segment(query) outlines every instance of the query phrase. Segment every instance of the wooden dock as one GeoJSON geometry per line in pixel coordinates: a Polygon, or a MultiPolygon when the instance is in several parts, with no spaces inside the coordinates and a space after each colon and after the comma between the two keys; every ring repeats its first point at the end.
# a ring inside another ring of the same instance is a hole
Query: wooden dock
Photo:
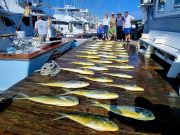
{"type": "MultiPolygon", "coordinates": [[[[119,116],[109,112],[103,108],[91,106],[90,99],[80,96],[72,95],[79,98],[80,104],[73,107],[60,107],[42,104],[27,100],[19,99],[10,100],[4,105],[0,106],[0,135],[76,135],[130,135],[143,134],[161,135],[159,134],[168,135],[180,135],[180,98],[176,93],[172,86],[159,74],[165,72],[164,68],[154,61],[153,59],[145,60],[143,56],[139,55],[136,51],[136,47],[127,45],[123,45],[129,55],[129,65],[135,66],[135,69],[129,70],[124,70],[109,68],[109,72],[118,73],[127,73],[133,76],[133,79],[122,79],[114,77],[108,77],[113,79],[114,83],[123,84],[136,84],[144,88],[145,92],[129,92],[122,89],[106,86],[101,83],[97,82],[88,81],[82,78],[79,78],[78,74],[65,71],[62,71],[54,77],[47,77],[41,76],[39,72],[33,74],[6,91],[2,93],[1,98],[9,98],[19,93],[23,93],[30,96],[51,95],[57,95],[65,92],[60,88],[39,86],[37,83],[42,83],[67,80],[80,80],[89,82],[91,84],[86,88],[102,89],[119,94],[119,98],[114,100],[101,100],[100,102],[109,104],[137,106],[146,108],[152,111],[156,118],[154,121],[145,122],[119,116]],[[52,120],[60,116],[56,113],[59,112],[91,114],[96,114],[106,116],[115,121],[118,125],[120,130],[116,132],[100,132],[90,128],[81,125],[67,118],[66,118],[55,121],[52,120]]],[[[82,50],[84,46],[88,46],[90,44],[94,44],[98,41],[90,41],[83,44],[70,51],[61,57],[57,61],[61,67],[77,68],[81,66],[74,65],[69,62],[75,61],[83,61],[83,59],[75,57],[79,50],[82,50]]],[[[95,76],[102,76],[101,72],[96,72],[95,76]]]]}

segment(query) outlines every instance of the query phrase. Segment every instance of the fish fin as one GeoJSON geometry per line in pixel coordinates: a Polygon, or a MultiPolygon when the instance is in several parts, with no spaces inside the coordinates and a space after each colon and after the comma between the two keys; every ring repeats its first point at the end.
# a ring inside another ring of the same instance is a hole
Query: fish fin
{"type": "Polygon", "coordinates": [[[31,97],[27,95],[22,93],[19,93],[17,94],[25,98],[31,97]]]}

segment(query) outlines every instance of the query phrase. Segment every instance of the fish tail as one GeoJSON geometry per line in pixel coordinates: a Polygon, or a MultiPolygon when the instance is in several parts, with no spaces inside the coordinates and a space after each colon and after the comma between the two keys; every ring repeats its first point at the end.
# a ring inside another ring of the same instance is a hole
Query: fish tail
{"type": "Polygon", "coordinates": [[[91,104],[91,106],[101,106],[101,103],[97,101],[90,100],[88,100],[94,104],[91,104]]]}
{"type": "Polygon", "coordinates": [[[44,83],[36,83],[43,86],[46,86],[46,84],[44,83]]]}
{"type": "Polygon", "coordinates": [[[52,120],[53,121],[59,120],[65,118],[65,116],[60,116],[62,117],[58,117],[52,120]]]}
{"type": "Polygon", "coordinates": [[[27,95],[22,93],[19,93],[17,94],[25,98],[31,97],[27,95]]]}
{"type": "Polygon", "coordinates": [[[57,111],[57,114],[61,115],[61,116],[54,119],[51,121],[54,121],[65,118],[66,116],[66,114],[62,113],[58,113],[57,111]]]}

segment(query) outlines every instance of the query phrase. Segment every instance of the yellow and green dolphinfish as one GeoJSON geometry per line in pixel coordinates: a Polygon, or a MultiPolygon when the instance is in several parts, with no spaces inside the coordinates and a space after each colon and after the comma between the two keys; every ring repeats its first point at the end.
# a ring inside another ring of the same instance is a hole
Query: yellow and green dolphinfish
{"type": "Polygon", "coordinates": [[[101,60],[97,60],[93,59],[95,60],[91,59],[89,61],[101,64],[111,64],[112,62],[113,61],[109,61],[105,60],[106,61],[101,60]]]}
{"type": "Polygon", "coordinates": [[[150,111],[144,108],[131,106],[119,106],[115,105],[103,104],[99,102],[95,101],[91,101],[94,103],[93,106],[103,107],[103,108],[107,109],[107,110],[117,114],[123,116],[131,118],[138,120],[145,121],[150,121],[155,119],[155,118],[154,114],[150,111]]]}
{"type": "Polygon", "coordinates": [[[43,83],[37,83],[43,86],[57,87],[68,88],[81,88],[86,87],[90,85],[88,82],[79,81],[73,80],[69,80],[71,81],[61,81],[57,82],[43,83]]]}
{"type": "Polygon", "coordinates": [[[96,65],[94,63],[90,62],[86,61],[88,62],[70,62],[73,64],[85,66],[91,66],[96,65]]]}
{"type": "Polygon", "coordinates": [[[77,52],[85,54],[96,55],[99,53],[95,52],[90,51],[92,52],[86,51],[82,51],[84,50],[80,51],[77,51],[77,52]]]}
{"type": "Polygon", "coordinates": [[[45,104],[57,106],[74,106],[79,104],[79,100],[75,97],[69,96],[35,96],[31,97],[21,93],[18,93],[24,97],[22,98],[16,98],[19,99],[25,99],[40,103],[45,104]]]}
{"type": "Polygon", "coordinates": [[[90,98],[99,99],[115,99],[119,97],[119,95],[115,93],[110,92],[103,90],[98,90],[100,89],[94,90],[90,90],[86,89],[88,90],[82,89],[73,91],[65,89],[63,89],[67,92],[61,95],[65,95],[72,94],[83,96],[90,98]]]}
{"type": "Polygon", "coordinates": [[[136,85],[122,84],[109,84],[108,86],[120,88],[130,91],[135,92],[140,92],[144,91],[144,88],[140,87],[136,85]]]}
{"type": "Polygon", "coordinates": [[[81,68],[89,69],[97,71],[108,71],[108,68],[100,66],[84,66],[81,68]]]}
{"type": "Polygon", "coordinates": [[[57,113],[61,115],[61,116],[63,116],[55,119],[53,120],[63,119],[61,118],[66,118],[66,117],[74,121],[83,125],[84,126],[91,128],[95,130],[102,131],[118,131],[119,129],[118,125],[114,122],[108,118],[100,115],[84,114],[73,114],[61,113],[57,113]]]}
{"type": "Polygon", "coordinates": [[[115,77],[126,78],[130,79],[134,77],[132,76],[127,74],[117,73],[105,73],[103,74],[115,77]]]}
{"type": "Polygon", "coordinates": [[[91,77],[85,76],[81,76],[79,77],[84,78],[91,81],[100,82],[105,82],[103,83],[109,82],[113,82],[113,80],[109,78],[105,77],[91,77]]]}
{"type": "Polygon", "coordinates": [[[62,70],[68,71],[76,73],[90,75],[94,75],[94,72],[90,70],[84,69],[80,69],[66,68],[62,68],[62,70]]]}
{"type": "Polygon", "coordinates": [[[124,69],[134,69],[136,67],[129,65],[107,65],[105,66],[111,68],[124,69]]]}

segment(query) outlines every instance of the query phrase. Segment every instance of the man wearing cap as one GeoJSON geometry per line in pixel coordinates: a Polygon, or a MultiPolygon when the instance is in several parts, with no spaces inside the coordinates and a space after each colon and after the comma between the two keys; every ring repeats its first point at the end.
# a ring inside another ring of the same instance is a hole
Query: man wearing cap
{"type": "Polygon", "coordinates": [[[109,23],[109,27],[111,22],[113,25],[114,26],[116,26],[116,20],[115,15],[116,14],[112,13],[109,23]]]}
{"type": "Polygon", "coordinates": [[[35,31],[38,32],[40,44],[41,43],[46,41],[47,31],[48,25],[47,27],[47,22],[42,20],[42,16],[38,16],[38,21],[35,22],[35,31]]]}
{"type": "Polygon", "coordinates": [[[132,25],[131,27],[132,23],[132,22],[135,18],[133,16],[129,15],[127,11],[125,13],[125,22],[124,29],[125,37],[125,41],[129,42],[131,38],[131,29],[132,25]]]}
{"type": "Polygon", "coordinates": [[[123,37],[123,25],[125,20],[121,13],[120,12],[117,14],[116,23],[116,28],[117,36],[117,40],[118,40],[122,41],[123,37]]]}

